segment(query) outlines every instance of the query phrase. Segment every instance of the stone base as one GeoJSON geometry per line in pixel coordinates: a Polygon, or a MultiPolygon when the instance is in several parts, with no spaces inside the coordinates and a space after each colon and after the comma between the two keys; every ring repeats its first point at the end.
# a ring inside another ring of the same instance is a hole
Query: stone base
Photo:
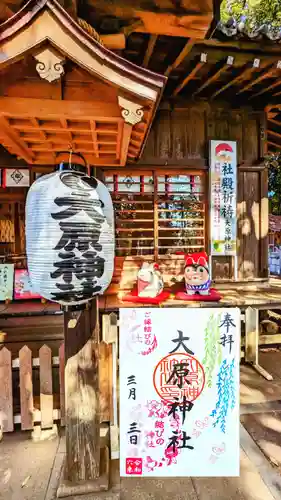
{"type": "MultiPolygon", "coordinates": [[[[64,479],[64,467],[62,467],[58,490],[57,491],[57,498],[74,497],[81,495],[87,495],[100,492],[104,492],[108,491],[109,487],[109,451],[108,447],[103,447],[100,451],[100,477],[95,480],[87,481],[80,481],[76,483],[71,482],[64,479]]],[[[82,500],[86,500],[85,498],[82,500]]]]}
{"type": "Polygon", "coordinates": [[[58,428],[56,424],[55,423],[51,429],[41,429],[41,425],[35,425],[31,434],[31,437],[34,442],[48,441],[53,439],[57,439],[58,437],[58,428]]]}

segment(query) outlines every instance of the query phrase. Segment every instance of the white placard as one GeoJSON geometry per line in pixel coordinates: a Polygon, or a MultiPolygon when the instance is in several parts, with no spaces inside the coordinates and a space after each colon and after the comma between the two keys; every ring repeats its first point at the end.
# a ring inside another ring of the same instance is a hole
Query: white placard
{"type": "Polygon", "coordinates": [[[28,187],[30,184],[30,173],[29,169],[5,169],[4,173],[4,177],[3,181],[4,187],[28,187]]]}
{"type": "Polygon", "coordinates": [[[235,256],[237,251],[236,238],[237,240],[237,152],[236,141],[211,140],[210,143],[210,190],[211,212],[210,218],[211,246],[211,256],[235,256]]]}
{"type": "Polygon", "coordinates": [[[163,476],[239,476],[239,373],[240,351],[240,311],[236,309],[217,309],[187,308],[155,309],[120,309],[120,476],[163,476]]]}

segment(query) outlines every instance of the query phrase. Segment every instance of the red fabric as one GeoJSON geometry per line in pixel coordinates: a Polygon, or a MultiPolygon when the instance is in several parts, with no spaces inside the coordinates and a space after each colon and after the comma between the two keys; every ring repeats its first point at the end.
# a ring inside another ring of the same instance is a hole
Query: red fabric
{"type": "Polygon", "coordinates": [[[135,289],[130,292],[124,296],[122,297],[122,301],[126,302],[139,303],[150,304],[154,304],[158,305],[166,300],[170,297],[170,292],[164,291],[156,297],[154,298],[147,298],[139,297],[138,294],[137,289],[135,289]]]}
{"type": "Polygon", "coordinates": [[[183,291],[176,293],[176,299],[187,301],[191,301],[212,302],[216,302],[220,301],[222,297],[221,296],[215,289],[211,288],[210,290],[210,294],[208,295],[203,295],[197,294],[189,295],[187,294],[183,291]]]}

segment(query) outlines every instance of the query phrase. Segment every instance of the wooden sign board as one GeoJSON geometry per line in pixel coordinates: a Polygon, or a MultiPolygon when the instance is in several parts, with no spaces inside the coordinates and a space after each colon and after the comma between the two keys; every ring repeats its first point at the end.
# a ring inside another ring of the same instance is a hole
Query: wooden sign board
{"type": "Polygon", "coordinates": [[[3,187],[29,187],[30,185],[30,173],[29,169],[6,169],[4,170],[3,181],[3,187]]]}

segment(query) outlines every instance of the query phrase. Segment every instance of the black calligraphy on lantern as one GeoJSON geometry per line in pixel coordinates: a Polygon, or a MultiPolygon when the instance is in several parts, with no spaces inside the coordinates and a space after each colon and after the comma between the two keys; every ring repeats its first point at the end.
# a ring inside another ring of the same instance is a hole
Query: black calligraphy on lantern
{"type": "Polygon", "coordinates": [[[172,342],[176,344],[176,346],[174,350],[170,351],[170,354],[177,352],[178,350],[182,348],[187,353],[193,355],[194,353],[185,345],[184,341],[187,341],[191,339],[188,337],[184,337],[184,335],[182,331],[178,330],[178,334],[179,334],[178,338],[174,339],[172,339],[172,342]]]}
{"type": "Polygon", "coordinates": [[[194,405],[189,401],[187,400],[186,396],[183,396],[183,400],[181,402],[178,397],[175,397],[175,402],[169,404],[170,408],[170,410],[167,416],[172,416],[175,420],[177,415],[179,413],[183,414],[182,415],[182,424],[184,424],[186,416],[187,413],[190,412],[194,405]]]}
{"type": "Polygon", "coordinates": [[[99,209],[104,205],[100,200],[91,198],[90,193],[95,189],[91,184],[91,180],[65,172],[60,174],[60,181],[72,190],[70,195],[56,198],[53,202],[63,210],[51,214],[53,219],[59,221],[59,227],[62,233],[61,238],[53,249],[58,251],[58,260],[54,263],[55,271],[51,273],[51,278],[55,280],[58,291],[51,294],[54,300],[63,300],[67,302],[91,299],[94,294],[99,292],[102,288],[98,284],[97,279],[103,277],[105,261],[99,254],[103,248],[99,242],[102,226],[106,218],[99,209]],[[77,215],[84,215],[80,221],[72,218],[77,215]],[[72,282],[79,280],[81,286],[78,287],[72,282]]]}
{"type": "Polygon", "coordinates": [[[231,353],[232,349],[232,345],[234,344],[234,340],[233,335],[231,332],[232,328],[235,328],[236,326],[232,317],[230,313],[225,313],[225,314],[219,326],[221,330],[222,328],[223,332],[220,337],[220,344],[224,347],[229,346],[229,353],[231,353]]]}
{"type": "MultiPolygon", "coordinates": [[[[136,400],[136,387],[129,387],[129,390],[128,399],[131,399],[136,400]]],[[[136,386],[136,380],[134,375],[132,375],[127,377],[127,386],[136,386]]]]}
{"type": "Polygon", "coordinates": [[[127,433],[129,436],[129,440],[130,444],[135,445],[139,444],[138,443],[139,436],[140,432],[140,430],[139,430],[136,422],[134,422],[130,424],[130,428],[128,432],[127,433]]]}
{"type": "Polygon", "coordinates": [[[181,431],[179,435],[179,431],[173,431],[173,435],[169,439],[170,441],[167,447],[167,449],[172,448],[173,452],[174,453],[175,453],[177,448],[180,449],[188,449],[192,450],[195,448],[192,446],[187,444],[191,437],[187,436],[185,431],[181,431]]]}

